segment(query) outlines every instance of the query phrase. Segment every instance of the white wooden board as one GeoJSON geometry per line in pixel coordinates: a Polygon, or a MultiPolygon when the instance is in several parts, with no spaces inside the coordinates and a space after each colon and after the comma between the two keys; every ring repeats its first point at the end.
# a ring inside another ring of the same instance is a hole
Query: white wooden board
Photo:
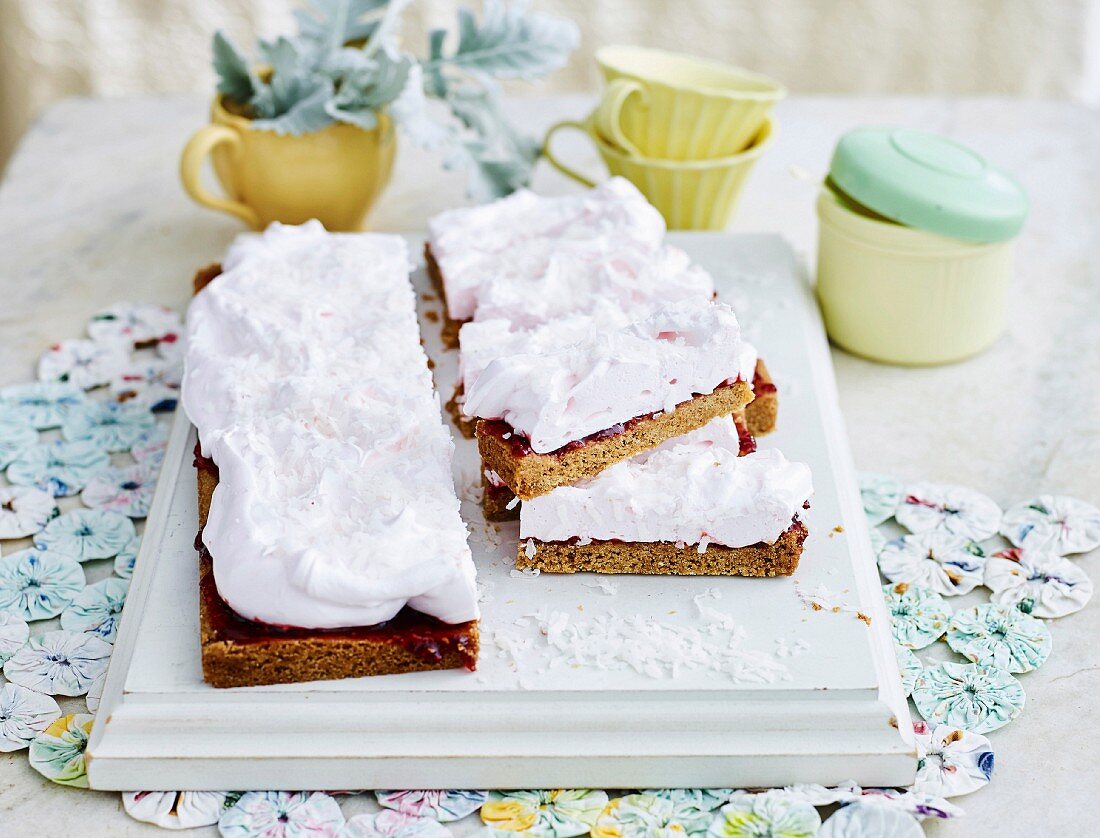
{"type": "MultiPolygon", "coordinates": [[[[462,502],[483,591],[482,650],[477,673],[453,671],[225,690],[213,690],[202,682],[198,638],[195,477],[192,463],[193,431],[181,412],[176,420],[88,752],[91,786],[103,789],[654,787],[737,787],[854,780],[869,786],[910,783],[915,769],[914,746],[841,414],[825,336],[809,288],[789,247],[779,237],[681,233],[668,237],[714,274],[721,299],[732,304],[779,385],[779,431],[759,441],[811,465],[816,485],[811,510],[803,516],[811,532],[799,569],[791,579],[568,575],[512,576],[517,524],[486,525],[472,499],[462,502]],[[601,617],[642,618],[666,632],[701,630],[706,643],[727,643],[733,623],[748,665],[732,674],[687,667],[642,672],[574,659],[549,645],[538,618],[555,613],[589,628],[601,617]],[[772,680],[759,680],[762,660],[772,680]]],[[[445,400],[455,381],[456,353],[441,351],[438,324],[423,319],[425,340],[445,400]]],[[[476,444],[457,437],[456,486],[470,497],[478,481],[476,444]]],[[[428,277],[419,269],[413,280],[427,292],[428,277]]],[[[422,239],[410,235],[411,248],[418,253],[422,239]]]]}

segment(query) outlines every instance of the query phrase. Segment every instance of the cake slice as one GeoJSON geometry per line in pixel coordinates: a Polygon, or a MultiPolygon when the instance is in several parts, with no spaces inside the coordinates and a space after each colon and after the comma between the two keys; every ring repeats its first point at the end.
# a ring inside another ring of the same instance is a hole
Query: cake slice
{"type": "Polygon", "coordinates": [[[576,572],[764,576],[789,575],[796,568],[808,530],[798,517],[812,493],[810,471],[804,464],[790,462],[775,448],[740,456],[741,442],[734,421],[724,416],[681,438],[609,468],[593,478],[554,490],[522,504],[516,568],[566,573],[576,572]]]}
{"type": "MultiPolygon", "coordinates": [[[[744,409],[742,419],[749,434],[755,437],[763,436],[771,433],[775,430],[778,414],[778,397],[777,388],[763,360],[758,357],[753,376],[753,398],[744,409]]],[[[459,432],[467,439],[474,439],[477,420],[476,417],[466,417],[461,410],[465,400],[463,379],[460,377],[452,397],[446,404],[446,408],[459,432]]]]}
{"type": "Polygon", "coordinates": [[[589,300],[606,299],[627,308],[645,296],[648,289],[662,289],[666,300],[699,293],[713,294],[713,284],[705,271],[691,265],[683,251],[664,247],[665,223],[660,215],[628,180],[616,177],[584,193],[547,197],[523,189],[492,203],[446,211],[429,220],[425,256],[429,273],[445,303],[444,342],[456,346],[459,327],[468,320],[504,317],[520,325],[532,325],[584,309],[589,300]]]}
{"type": "MultiPolygon", "coordinates": [[[[481,474],[482,497],[481,504],[484,517],[489,521],[498,522],[519,520],[521,503],[496,473],[483,467],[481,474]]],[[[730,415],[737,432],[740,457],[757,451],[757,444],[754,435],[750,432],[746,419],[748,408],[730,415]]]]}
{"type": "Polygon", "coordinates": [[[475,431],[484,467],[493,471],[516,496],[526,500],[599,473],[602,469],[706,424],[712,419],[742,410],[752,399],[752,381],[756,363],[756,351],[742,339],[736,317],[727,305],[683,300],[619,331],[599,332],[582,341],[554,351],[516,354],[495,359],[482,371],[466,394],[462,412],[480,418],[475,431]]]}
{"type": "Polygon", "coordinates": [[[201,640],[204,676],[214,686],[225,687],[475,666],[478,644],[476,577],[450,473],[453,443],[443,424],[419,336],[406,247],[399,237],[364,234],[329,234],[313,221],[298,228],[274,224],[265,233],[240,236],[227,255],[220,277],[215,267],[200,272],[188,318],[183,403],[199,434],[198,475],[201,640]]]}

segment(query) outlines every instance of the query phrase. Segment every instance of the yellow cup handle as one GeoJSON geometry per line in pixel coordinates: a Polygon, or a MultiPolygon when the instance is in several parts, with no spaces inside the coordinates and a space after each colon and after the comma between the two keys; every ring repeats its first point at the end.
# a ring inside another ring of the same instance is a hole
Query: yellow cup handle
{"type": "Polygon", "coordinates": [[[644,85],[632,79],[614,79],[608,85],[595,114],[595,123],[598,134],[630,156],[637,157],[643,156],[640,150],[623,132],[621,124],[621,111],[627,100],[634,94],[638,94],[648,99],[644,85]]]}
{"type": "Polygon", "coordinates": [[[542,153],[555,169],[586,187],[591,188],[597,185],[595,181],[568,166],[552,153],[551,146],[552,136],[561,129],[568,128],[579,130],[591,139],[591,128],[589,124],[573,120],[567,120],[555,124],[548,131],[544,138],[542,153]]]}
{"type": "Polygon", "coordinates": [[[180,176],[184,189],[192,199],[201,205],[230,214],[242,220],[252,228],[258,229],[262,226],[259,216],[255,210],[242,202],[217,196],[202,185],[202,163],[215,147],[223,143],[229,145],[235,160],[242,152],[241,136],[233,129],[222,125],[207,125],[200,129],[190,138],[183,151],[180,163],[180,176]]]}

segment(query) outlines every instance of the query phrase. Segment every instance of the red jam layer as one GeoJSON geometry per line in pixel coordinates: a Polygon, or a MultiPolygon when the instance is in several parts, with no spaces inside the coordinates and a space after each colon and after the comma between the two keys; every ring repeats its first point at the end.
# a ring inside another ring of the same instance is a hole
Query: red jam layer
{"type": "Polygon", "coordinates": [[[758,365],[754,372],[753,383],[753,390],[756,397],[773,394],[777,392],[777,387],[773,382],[767,381],[762,376],[758,365]]]}
{"type": "MultiPolygon", "coordinates": [[[[495,436],[508,444],[510,454],[515,458],[520,458],[535,454],[528,438],[519,433],[506,422],[498,419],[486,419],[478,423],[478,434],[495,436]]],[[[640,422],[651,419],[664,411],[657,411],[635,417],[571,442],[560,448],[538,456],[561,456],[589,445],[618,435],[633,429],[640,422]]],[[[740,378],[726,380],[715,387],[715,391],[733,386],[740,378]]],[[[693,394],[694,398],[701,394],[693,394]]]]}
{"type": "Polygon", "coordinates": [[[194,456],[193,465],[199,471],[204,471],[212,475],[215,479],[219,479],[219,470],[217,464],[211,459],[204,456],[201,452],[201,445],[197,441],[194,450],[194,456]]]}
{"type": "Polygon", "coordinates": [[[744,456],[753,453],[757,450],[757,444],[755,438],[750,432],[748,428],[743,414],[735,414],[733,418],[738,435],[739,441],[739,456],[744,456]]]}

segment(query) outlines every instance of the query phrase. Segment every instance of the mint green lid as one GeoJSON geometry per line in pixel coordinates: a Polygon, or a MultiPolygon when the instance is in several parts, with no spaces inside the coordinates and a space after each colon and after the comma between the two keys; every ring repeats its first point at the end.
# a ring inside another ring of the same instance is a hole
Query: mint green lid
{"type": "Polygon", "coordinates": [[[900,224],[967,241],[994,242],[1013,238],[1020,231],[1028,212],[1028,198],[1017,181],[967,147],[937,135],[903,128],[869,127],[849,131],[838,142],[830,166],[830,184],[861,205],[900,224]]]}

